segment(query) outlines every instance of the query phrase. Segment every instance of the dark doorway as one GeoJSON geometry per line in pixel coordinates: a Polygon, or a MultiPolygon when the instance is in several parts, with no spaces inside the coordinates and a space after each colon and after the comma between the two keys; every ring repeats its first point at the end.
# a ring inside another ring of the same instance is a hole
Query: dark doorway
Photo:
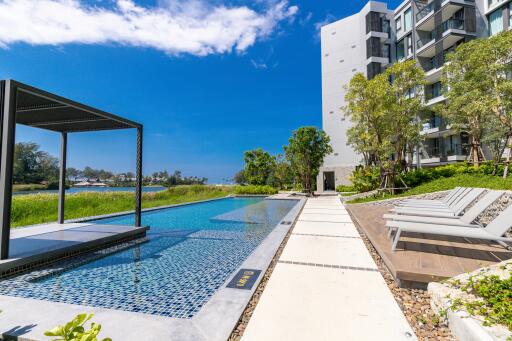
{"type": "Polygon", "coordinates": [[[324,179],[324,191],[334,191],[335,189],[335,173],[333,172],[325,172],[323,173],[324,179]]]}

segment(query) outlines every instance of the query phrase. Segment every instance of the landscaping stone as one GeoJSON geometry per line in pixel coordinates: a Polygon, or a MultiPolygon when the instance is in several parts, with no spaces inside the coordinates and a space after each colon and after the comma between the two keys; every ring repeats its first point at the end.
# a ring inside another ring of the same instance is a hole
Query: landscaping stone
{"type": "Polygon", "coordinates": [[[509,278],[512,270],[512,260],[508,260],[497,264],[468,273],[457,276],[443,283],[429,283],[428,290],[431,295],[431,305],[435,311],[446,311],[447,318],[454,335],[461,341],[470,340],[510,340],[512,337],[512,332],[502,325],[484,326],[484,318],[478,315],[470,316],[465,310],[455,311],[451,308],[454,300],[460,299],[464,302],[470,302],[479,300],[474,295],[464,292],[460,288],[467,283],[470,277],[476,279],[492,275],[496,275],[502,279],[509,278]]]}

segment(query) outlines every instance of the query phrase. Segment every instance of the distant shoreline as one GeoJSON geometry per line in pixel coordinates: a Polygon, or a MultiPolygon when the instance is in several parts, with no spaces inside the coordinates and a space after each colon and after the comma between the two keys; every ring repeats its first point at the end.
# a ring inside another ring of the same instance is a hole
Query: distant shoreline
{"type": "MultiPolygon", "coordinates": [[[[71,193],[90,192],[135,192],[135,186],[111,187],[87,186],[81,186],[79,187],[71,187],[66,189],[66,193],[73,194],[71,193]]],[[[20,190],[12,192],[14,196],[35,194],[54,193],[58,193],[58,189],[46,189],[43,188],[39,189],[20,190]]],[[[168,188],[164,186],[156,186],[143,186],[143,192],[156,192],[164,190],[168,188]]]]}

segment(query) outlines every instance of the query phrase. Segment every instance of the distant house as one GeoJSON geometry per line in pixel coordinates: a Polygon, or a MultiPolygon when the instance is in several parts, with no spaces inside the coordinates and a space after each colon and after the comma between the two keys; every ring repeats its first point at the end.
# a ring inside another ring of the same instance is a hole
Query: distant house
{"type": "Polygon", "coordinates": [[[77,187],[86,187],[91,186],[91,183],[87,181],[83,181],[76,183],[72,186],[77,187]]]}

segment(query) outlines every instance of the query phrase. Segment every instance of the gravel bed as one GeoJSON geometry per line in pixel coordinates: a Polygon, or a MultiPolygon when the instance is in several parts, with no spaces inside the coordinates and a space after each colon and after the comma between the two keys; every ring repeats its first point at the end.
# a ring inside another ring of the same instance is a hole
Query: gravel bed
{"type": "Polygon", "coordinates": [[[485,226],[489,223],[506,208],[512,203],[512,193],[506,192],[503,196],[482,213],[475,221],[480,225],[485,226]]]}
{"type": "Polygon", "coordinates": [[[452,335],[445,321],[434,312],[430,304],[430,295],[426,290],[416,289],[400,288],[387,268],[382,259],[366,236],[356,224],[356,227],[364,243],[377,265],[380,272],[393,295],[403,312],[410,325],[413,329],[419,341],[431,341],[436,340],[457,341],[452,335]]]}
{"type": "Polygon", "coordinates": [[[363,203],[361,204],[367,205],[378,206],[391,205],[395,205],[407,199],[433,200],[441,200],[451,191],[440,191],[442,192],[438,192],[422,194],[418,195],[403,197],[374,201],[374,202],[363,203]]]}

